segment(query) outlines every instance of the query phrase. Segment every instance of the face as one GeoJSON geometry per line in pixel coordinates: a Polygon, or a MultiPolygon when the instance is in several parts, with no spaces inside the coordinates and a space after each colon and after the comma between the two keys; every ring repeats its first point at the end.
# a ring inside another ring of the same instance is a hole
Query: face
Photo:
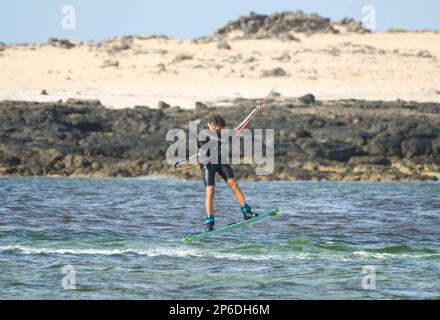
{"type": "Polygon", "coordinates": [[[218,126],[213,123],[208,123],[208,128],[212,131],[217,132],[221,130],[223,128],[219,126],[218,126]]]}

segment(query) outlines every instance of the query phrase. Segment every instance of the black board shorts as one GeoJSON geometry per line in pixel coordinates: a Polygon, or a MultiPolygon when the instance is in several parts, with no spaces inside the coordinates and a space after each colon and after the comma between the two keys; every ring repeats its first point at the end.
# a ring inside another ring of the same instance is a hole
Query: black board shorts
{"type": "Polygon", "coordinates": [[[229,164],[213,164],[209,163],[205,165],[200,165],[202,173],[202,175],[205,186],[215,186],[215,177],[216,173],[218,173],[224,181],[228,181],[229,179],[234,178],[234,174],[232,169],[229,164]]]}

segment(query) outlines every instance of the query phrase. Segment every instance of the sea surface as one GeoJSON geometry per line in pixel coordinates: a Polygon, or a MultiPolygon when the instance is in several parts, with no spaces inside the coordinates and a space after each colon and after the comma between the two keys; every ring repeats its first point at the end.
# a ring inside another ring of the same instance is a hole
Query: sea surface
{"type": "MultiPolygon", "coordinates": [[[[440,299],[440,183],[263,182],[242,182],[241,186],[250,204],[261,213],[279,206],[283,214],[230,232],[201,239],[189,245],[182,241],[186,235],[201,231],[204,214],[204,191],[202,182],[162,178],[81,179],[77,178],[0,178],[0,299],[440,299]]],[[[226,185],[218,182],[215,202],[218,227],[242,220],[240,210],[226,185]]]]}

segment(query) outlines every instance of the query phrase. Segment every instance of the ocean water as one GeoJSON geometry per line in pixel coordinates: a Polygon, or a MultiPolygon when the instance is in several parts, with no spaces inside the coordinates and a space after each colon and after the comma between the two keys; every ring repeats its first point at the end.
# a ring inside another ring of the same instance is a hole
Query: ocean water
{"type": "MultiPolygon", "coordinates": [[[[205,238],[188,245],[183,242],[184,236],[202,230],[204,188],[201,182],[191,182],[168,178],[102,179],[32,178],[0,178],[0,299],[440,299],[440,183],[407,183],[283,182],[242,182],[241,186],[250,204],[259,212],[279,207],[282,215],[227,233],[205,238]]],[[[217,225],[221,226],[240,220],[241,213],[225,183],[218,183],[215,202],[217,210],[217,225]]]]}

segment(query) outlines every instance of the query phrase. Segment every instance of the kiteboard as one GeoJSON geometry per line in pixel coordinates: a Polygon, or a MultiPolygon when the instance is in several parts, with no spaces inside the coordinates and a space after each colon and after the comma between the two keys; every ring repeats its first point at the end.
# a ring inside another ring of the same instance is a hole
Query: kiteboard
{"type": "Polygon", "coordinates": [[[248,220],[243,221],[229,225],[225,227],[216,229],[212,231],[199,233],[200,234],[195,234],[187,236],[184,240],[186,243],[190,243],[195,239],[197,239],[229,231],[243,226],[248,225],[261,220],[269,217],[273,217],[278,216],[281,212],[279,208],[266,212],[248,220]]]}

